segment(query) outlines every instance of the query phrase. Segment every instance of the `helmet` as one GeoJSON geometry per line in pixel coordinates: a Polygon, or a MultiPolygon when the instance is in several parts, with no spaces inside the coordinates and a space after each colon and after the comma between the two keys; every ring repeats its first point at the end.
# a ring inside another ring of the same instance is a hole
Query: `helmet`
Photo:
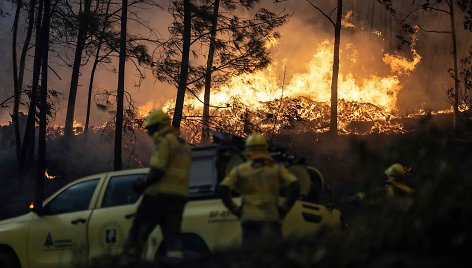
{"type": "Polygon", "coordinates": [[[260,150],[267,151],[268,149],[268,144],[265,138],[262,134],[251,134],[246,140],[245,144],[246,150],[260,150]]]}
{"type": "Polygon", "coordinates": [[[165,125],[170,124],[170,117],[161,109],[157,109],[149,113],[145,120],[144,125],[145,128],[149,128],[149,127],[157,124],[161,125],[165,125]]]}
{"type": "Polygon", "coordinates": [[[400,178],[405,177],[407,174],[407,172],[403,165],[399,164],[400,163],[396,163],[392,165],[385,170],[385,174],[389,177],[400,178]]]}

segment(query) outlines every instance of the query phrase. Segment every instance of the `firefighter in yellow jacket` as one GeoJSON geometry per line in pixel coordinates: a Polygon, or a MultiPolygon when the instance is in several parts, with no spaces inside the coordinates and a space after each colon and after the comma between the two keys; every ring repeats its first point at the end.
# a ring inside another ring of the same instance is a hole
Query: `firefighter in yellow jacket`
{"type": "Polygon", "coordinates": [[[409,174],[410,170],[402,165],[403,164],[395,163],[390,166],[384,171],[385,176],[385,180],[383,183],[383,187],[378,188],[368,194],[364,192],[360,192],[353,196],[347,198],[344,200],[349,202],[356,201],[364,201],[366,200],[371,203],[379,202],[378,198],[394,198],[392,197],[401,198],[407,198],[407,200],[411,199],[415,191],[409,174]]]}
{"type": "Polygon", "coordinates": [[[246,150],[247,161],[233,168],[220,184],[220,195],[225,206],[234,214],[241,219],[242,235],[242,243],[243,247],[249,244],[255,239],[261,236],[268,234],[278,238],[282,238],[281,227],[281,221],[290,209],[298,197],[299,191],[299,184],[296,177],[287,170],[283,164],[278,163],[273,159],[268,151],[268,145],[266,139],[261,134],[255,134],[248,137],[245,144],[246,150]],[[241,193],[242,202],[241,207],[234,203],[231,196],[231,190],[241,193]],[[288,191],[285,201],[279,204],[279,191],[281,186],[287,187],[288,191]]]}
{"type": "Polygon", "coordinates": [[[139,258],[142,251],[143,245],[156,225],[160,225],[161,230],[166,247],[167,258],[182,258],[180,235],[183,210],[187,201],[189,172],[191,161],[191,150],[189,145],[179,137],[177,130],[171,126],[170,119],[166,113],[159,109],[150,113],[146,119],[144,125],[155,144],[155,149],[151,157],[150,164],[150,170],[145,180],[137,183],[134,187],[139,191],[144,191],[144,196],[138,208],[126,243],[125,250],[132,257],[139,258]]]}

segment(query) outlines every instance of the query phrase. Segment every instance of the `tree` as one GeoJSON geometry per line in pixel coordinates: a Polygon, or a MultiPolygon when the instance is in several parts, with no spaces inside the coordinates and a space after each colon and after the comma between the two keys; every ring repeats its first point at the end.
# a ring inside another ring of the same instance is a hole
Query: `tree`
{"type": "Polygon", "coordinates": [[[14,21],[13,27],[12,50],[13,69],[14,91],[14,106],[12,116],[12,120],[14,127],[15,138],[16,146],[16,155],[18,160],[20,159],[21,147],[21,140],[18,120],[18,116],[21,96],[21,89],[19,85],[18,71],[17,56],[17,40],[18,26],[20,14],[22,6],[22,0],[17,0],[16,3],[17,4],[14,21]]]}
{"type": "MultiPolygon", "coordinates": [[[[258,10],[252,18],[243,19],[235,15],[237,8],[250,8],[256,1],[222,0],[218,2],[200,1],[191,1],[191,21],[185,21],[185,13],[181,3],[175,2],[171,10],[175,20],[169,28],[172,36],[164,43],[162,56],[154,71],[155,75],[159,80],[173,84],[180,88],[185,88],[203,103],[205,108],[209,109],[209,87],[218,85],[223,83],[233,76],[247,72],[252,72],[260,68],[266,67],[270,61],[267,45],[267,40],[278,38],[278,34],[273,31],[288,20],[289,14],[275,14],[265,9],[258,10]],[[207,101],[200,100],[196,94],[206,86],[207,101]],[[179,75],[187,69],[187,79],[185,85],[179,75]],[[198,57],[206,57],[206,64],[199,64],[198,57]],[[188,52],[192,52],[193,61],[183,56],[188,52]],[[185,23],[190,24],[190,31],[185,31],[185,23]],[[224,11],[215,12],[216,4],[224,11]],[[210,46],[213,42],[214,51],[210,51],[210,46]],[[187,44],[191,45],[187,51],[187,44]],[[187,39],[189,33],[191,40],[187,39]],[[216,31],[211,29],[216,26],[216,31]],[[180,61],[176,57],[181,57],[180,61]],[[188,69],[183,66],[188,65],[188,69]]],[[[183,98],[182,89],[178,94],[174,111],[174,126],[179,128],[182,118],[183,98]]]]}
{"type": "Polygon", "coordinates": [[[182,37],[183,41],[182,50],[180,71],[175,108],[172,123],[173,127],[180,128],[180,124],[182,119],[182,112],[184,103],[185,93],[187,85],[188,74],[189,64],[189,59],[191,40],[191,13],[192,3],[188,0],[184,0],[183,11],[183,30],[182,37]]]}
{"type": "Polygon", "coordinates": [[[47,102],[48,90],[48,75],[49,37],[51,14],[51,0],[44,0],[44,12],[40,36],[41,58],[41,85],[39,93],[39,101],[40,105],[39,122],[38,149],[38,162],[37,167],[35,204],[40,208],[44,197],[44,184],[46,168],[46,136],[47,122],[48,106],[47,102]]]}
{"type": "Polygon", "coordinates": [[[23,90],[23,80],[25,67],[26,57],[29,47],[34,25],[34,13],[37,0],[29,0],[28,18],[28,25],[25,39],[21,53],[19,67],[17,61],[17,35],[20,13],[23,4],[23,0],[17,0],[17,6],[13,29],[13,39],[12,50],[14,85],[14,102],[12,116],[12,120],[14,127],[16,150],[16,154],[19,168],[23,166],[21,162],[21,151],[22,151],[19,121],[19,109],[21,101],[21,97],[23,90]]]}
{"type": "Polygon", "coordinates": [[[210,97],[211,83],[213,62],[216,44],[216,34],[218,23],[218,18],[220,2],[219,0],[215,0],[213,4],[213,13],[211,19],[210,40],[208,52],[207,63],[205,74],[204,102],[203,113],[202,143],[209,143],[210,134],[209,131],[210,117],[209,113],[210,109],[210,97]]]}
{"type": "Polygon", "coordinates": [[[127,9],[128,5],[128,0],[122,0],[121,27],[120,47],[119,64],[117,103],[116,123],[115,128],[115,136],[114,159],[114,170],[121,170],[122,166],[121,152],[122,144],[123,118],[123,109],[124,87],[125,73],[126,51],[126,44],[127,38],[126,34],[127,30],[127,17],[128,13],[127,9]]]}
{"type": "Polygon", "coordinates": [[[310,0],[306,0],[309,4],[322,14],[324,17],[330,21],[334,28],[335,37],[333,53],[333,67],[331,89],[331,98],[330,121],[330,125],[329,132],[333,135],[337,135],[337,101],[338,80],[339,68],[339,54],[341,26],[342,8],[343,0],[337,0],[337,8],[336,23],[324,12],[316,5],[311,2],[310,0]]]}
{"type": "Polygon", "coordinates": [[[26,162],[28,154],[28,163],[32,163],[33,159],[35,144],[35,128],[37,101],[38,90],[39,80],[41,68],[42,51],[41,44],[41,36],[43,9],[44,2],[40,0],[37,11],[35,31],[35,46],[33,68],[32,83],[31,88],[28,115],[24,135],[19,164],[22,171],[25,167],[26,162]]]}
{"type": "Polygon", "coordinates": [[[77,44],[75,50],[75,54],[71,78],[69,95],[67,109],[65,125],[65,129],[64,133],[66,137],[72,135],[72,131],[74,118],[75,103],[80,71],[82,60],[82,55],[84,48],[87,36],[88,30],[88,20],[90,12],[91,4],[91,0],[84,0],[84,10],[80,9],[78,17],[79,22],[79,26],[77,36],[77,44]]]}
{"type": "Polygon", "coordinates": [[[100,54],[103,45],[107,27],[109,27],[109,15],[110,5],[112,0],[108,0],[106,4],[105,12],[104,13],[105,17],[103,20],[102,29],[98,34],[97,41],[97,45],[95,57],[93,64],[89,82],[89,86],[87,102],[86,120],[85,121],[84,132],[86,133],[88,132],[89,124],[91,101],[94,79],[98,64],[100,63],[102,59],[106,58],[111,52],[111,51],[102,57],[100,54]]]}

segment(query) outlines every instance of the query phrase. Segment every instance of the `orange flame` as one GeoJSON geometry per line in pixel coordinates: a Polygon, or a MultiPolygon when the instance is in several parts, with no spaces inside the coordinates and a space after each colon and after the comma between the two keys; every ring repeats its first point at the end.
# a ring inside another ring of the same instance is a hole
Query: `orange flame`
{"type": "Polygon", "coordinates": [[[342,17],[341,22],[342,27],[347,28],[355,28],[355,26],[352,22],[351,20],[352,20],[355,14],[352,10],[348,10],[346,14],[342,17]]]}
{"type": "MultiPolygon", "coordinates": [[[[302,125],[304,129],[317,132],[324,132],[328,130],[330,109],[331,81],[333,58],[333,42],[324,40],[319,46],[308,63],[306,72],[293,74],[289,82],[285,86],[280,85],[277,72],[277,62],[264,69],[253,73],[236,76],[218,89],[214,89],[211,95],[211,118],[210,128],[227,131],[243,136],[248,133],[255,131],[268,133],[272,131],[279,132],[285,128],[291,128],[302,125]]],[[[422,57],[412,48],[413,60],[397,55],[384,54],[384,62],[391,67],[392,74],[384,76],[373,74],[366,78],[361,78],[354,73],[345,71],[341,64],[338,82],[338,116],[339,132],[344,133],[363,134],[373,132],[404,132],[403,126],[394,119],[400,117],[396,108],[397,96],[402,87],[399,76],[411,73],[422,57]]],[[[184,109],[183,132],[187,131],[191,135],[194,142],[198,141],[199,137],[197,133],[201,130],[203,103],[195,99],[186,99],[184,109]]],[[[355,46],[347,43],[345,50],[341,52],[342,57],[349,59],[355,64],[357,60],[355,46]],[[352,53],[343,57],[342,53],[352,53]]],[[[164,106],[172,114],[175,101],[170,99],[164,106]]],[[[138,108],[149,111],[154,105],[150,102],[138,108]]],[[[203,92],[198,99],[203,100],[203,92]]]]}
{"type": "Polygon", "coordinates": [[[58,176],[49,175],[48,172],[48,171],[46,168],[44,175],[47,180],[53,180],[58,178],[58,176]]]}

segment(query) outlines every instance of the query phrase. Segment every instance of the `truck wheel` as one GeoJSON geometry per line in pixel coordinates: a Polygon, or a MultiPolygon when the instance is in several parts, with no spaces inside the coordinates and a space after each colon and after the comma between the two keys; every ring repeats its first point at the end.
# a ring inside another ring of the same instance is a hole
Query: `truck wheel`
{"type": "Polygon", "coordinates": [[[10,254],[6,253],[0,253],[0,267],[5,268],[21,268],[21,267],[16,257],[10,254]]]}

